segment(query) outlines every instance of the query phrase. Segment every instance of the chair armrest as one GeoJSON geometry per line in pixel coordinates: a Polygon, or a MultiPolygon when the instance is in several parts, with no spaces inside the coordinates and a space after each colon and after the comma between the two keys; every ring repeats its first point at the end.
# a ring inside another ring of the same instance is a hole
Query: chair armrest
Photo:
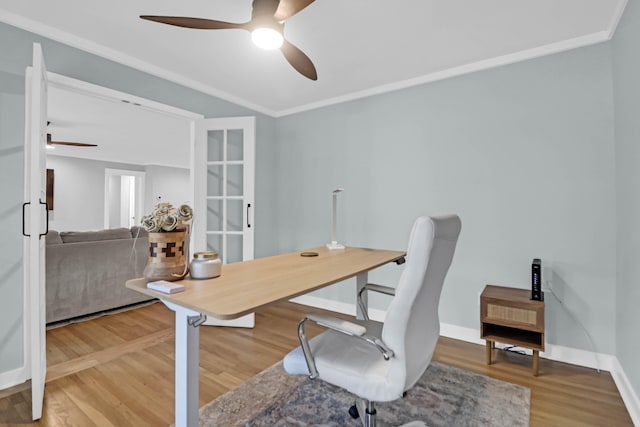
{"type": "Polygon", "coordinates": [[[369,317],[366,308],[362,299],[362,294],[366,291],[372,291],[392,296],[395,296],[395,288],[390,287],[371,283],[368,283],[360,290],[357,296],[357,303],[364,318],[364,320],[369,320],[369,317]]]}
{"type": "Polygon", "coordinates": [[[360,292],[362,294],[364,290],[371,291],[382,293],[388,295],[395,296],[395,288],[378,284],[368,283],[363,288],[360,292]]]}
{"type": "Polygon", "coordinates": [[[307,319],[327,328],[353,336],[362,336],[366,334],[366,329],[364,326],[329,316],[314,313],[306,316],[307,319]]]}
{"type": "Polygon", "coordinates": [[[309,378],[313,379],[317,378],[318,373],[313,356],[304,329],[307,321],[311,321],[325,327],[365,341],[375,346],[382,354],[385,360],[389,360],[395,353],[383,343],[379,338],[366,335],[366,329],[364,326],[329,316],[318,314],[309,314],[299,323],[298,332],[299,338],[307,366],[310,373],[309,378]]]}

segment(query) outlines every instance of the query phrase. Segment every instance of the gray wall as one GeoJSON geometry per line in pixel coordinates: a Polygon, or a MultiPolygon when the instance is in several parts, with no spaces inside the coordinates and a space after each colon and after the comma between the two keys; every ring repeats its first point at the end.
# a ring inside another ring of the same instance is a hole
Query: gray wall
{"type": "MultiPolygon", "coordinates": [[[[2,187],[2,205],[0,209],[0,232],[3,237],[0,247],[0,374],[20,368],[23,363],[23,319],[22,315],[23,299],[22,289],[23,277],[22,263],[23,259],[23,239],[21,233],[22,220],[21,206],[23,202],[24,183],[23,178],[24,146],[24,77],[0,71],[0,180],[2,187]]],[[[0,64],[4,61],[0,48],[0,64]]],[[[3,39],[0,35],[0,46],[3,39]]]]}
{"type": "MultiPolygon", "coordinates": [[[[347,188],[339,197],[340,214],[338,240],[349,245],[405,249],[413,220],[420,215],[459,213],[463,225],[457,252],[443,292],[440,309],[442,322],[475,329],[479,327],[479,293],[487,283],[528,288],[532,258],[543,259],[543,277],[565,303],[565,309],[549,294],[547,298],[547,338],[550,343],[591,350],[588,341],[566,310],[570,310],[594,337],[597,352],[614,354],[616,259],[614,136],[610,44],[602,44],[282,118],[277,123],[276,205],[290,208],[280,211],[277,238],[279,252],[328,242],[330,225],[330,191],[338,185],[347,188]]],[[[351,287],[342,285],[316,292],[317,296],[353,302],[351,287]]],[[[394,283],[399,269],[392,267],[377,276],[394,283]]]]}
{"type": "Polygon", "coordinates": [[[266,209],[273,187],[270,183],[269,172],[273,168],[274,156],[270,148],[275,138],[275,119],[248,109],[184,87],[2,23],[0,23],[0,152],[3,208],[0,208],[0,222],[4,236],[1,250],[0,281],[0,374],[20,368],[23,362],[22,348],[23,324],[22,294],[23,290],[22,269],[21,205],[23,201],[24,86],[25,68],[32,63],[32,42],[40,42],[43,48],[48,70],[85,81],[171,105],[209,117],[256,116],[257,129],[256,154],[256,257],[273,252],[269,244],[275,212],[266,209]]]}
{"type": "Polygon", "coordinates": [[[638,166],[640,162],[640,6],[637,1],[629,1],[613,40],[613,58],[616,129],[616,164],[618,191],[617,195],[618,257],[617,320],[617,356],[636,392],[640,395],[640,364],[637,359],[640,352],[640,339],[638,339],[638,325],[640,325],[640,311],[638,307],[640,300],[640,170],[638,166]]]}
{"type": "Polygon", "coordinates": [[[152,165],[145,167],[146,174],[145,178],[146,192],[145,214],[149,214],[157,203],[164,202],[170,203],[176,207],[186,203],[193,207],[192,192],[190,185],[190,173],[189,169],[185,169],[165,166],[152,165]]]}
{"type": "Polygon", "coordinates": [[[55,176],[54,185],[54,209],[50,216],[50,228],[59,231],[99,230],[104,228],[105,168],[145,171],[144,166],[108,162],[59,156],[47,156],[47,168],[54,169],[55,176]]]}
{"type": "MultiPolygon", "coordinates": [[[[184,202],[194,203],[190,200],[190,178],[188,169],[154,165],[137,165],[49,155],[47,159],[47,167],[55,170],[54,209],[50,216],[50,228],[60,231],[79,230],[95,230],[104,228],[105,169],[119,169],[145,172],[145,187],[144,214],[150,213],[157,202],[157,197],[161,196],[162,201],[173,203],[175,207],[184,202]]],[[[119,206],[115,206],[110,214],[115,223],[119,223],[119,206]]],[[[116,192],[120,190],[120,181],[117,180],[116,192]]]]}

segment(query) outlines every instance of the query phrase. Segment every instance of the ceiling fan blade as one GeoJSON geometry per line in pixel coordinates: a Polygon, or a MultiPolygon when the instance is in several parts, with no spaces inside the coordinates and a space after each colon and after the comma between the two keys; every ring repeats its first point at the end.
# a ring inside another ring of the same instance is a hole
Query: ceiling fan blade
{"type": "Polygon", "coordinates": [[[97,147],[97,145],[95,144],[81,143],[76,142],[56,141],[49,141],[48,144],[55,145],[61,145],[79,147],[97,147]]]}
{"type": "Polygon", "coordinates": [[[253,20],[265,17],[273,17],[277,10],[279,6],[280,0],[253,0],[252,5],[252,20],[253,20]]]}
{"type": "Polygon", "coordinates": [[[309,5],[315,1],[313,0],[280,0],[280,3],[276,12],[274,16],[277,21],[282,22],[296,14],[305,8],[309,5]]]}
{"type": "Polygon", "coordinates": [[[302,51],[286,40],[284,40],[280,49],[288,62],[300,73],[311,80],[317,80],[317,73],[315,67],[310,59],[302,51]]]}
{"type": "Polygon", "coordinates": [[[213,20],[201,18],[166,16],[141,15],[140,18],[146,20],[180,27],[196,29],[224,29],[245,28],[245,24],[231,23],[229,22],[213,20]]]}

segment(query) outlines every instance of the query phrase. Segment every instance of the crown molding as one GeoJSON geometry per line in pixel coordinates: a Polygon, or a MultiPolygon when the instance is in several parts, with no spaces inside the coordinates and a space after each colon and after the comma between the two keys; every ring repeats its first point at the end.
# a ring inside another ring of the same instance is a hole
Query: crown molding
{"type": "Polygon", "coordinates": [[[50,26],[0,9],[0,21],[19,28],[84,51],[149,74],[224,100],[269,116],[275,117],[275,112],[246,100],[173,72],[126,54],[50,26]]]}
{"type": "Polygon", "coordinates": [[[201,92],[253,110],[275,118],[282,117],[359,99],[395,91],[510,64],[562,52],[611,40],[620,21],[628,0],[620,0],[617,6],[607,29],[571,39],[468,64],[461,65],[421,76],[368,89],[284,110],[274,111],[223,91],[109,48],[41,23],[4,11],[0,9],[0,21],[102,57],[201,92]]]}
{"type": "Polygon", "coordinates": [[[628,0],[621,0],[616,7],[607,31],[608,35],[608,41],[612,38],[617,28],[622,16],[628,2],[628,0]]]}
{"type": "Polygon", "coordinates": [[[282,117],[328,106],[395,91],[463,75],[536,58],[608,41],[612,32],[607,30],[571,39],[489,59],[459,66],[428,74],[418,77],[388,84],[357,92],[290,109],[277,112],[275,117],[282,117]]]}

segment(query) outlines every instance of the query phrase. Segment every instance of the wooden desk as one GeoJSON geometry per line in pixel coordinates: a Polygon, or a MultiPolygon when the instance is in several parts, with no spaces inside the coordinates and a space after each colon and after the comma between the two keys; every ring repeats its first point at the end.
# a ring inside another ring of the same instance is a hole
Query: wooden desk
{"type": "Polygon", "coordinates": [[[259,308],[275,302],[292,298],[355,276],[357,293],[368,281],[368,271],[403,257],[406,252],[347,247],[345,250],[331,251],[324,247],[305,250],[319,253],[318,257],[301,257],[300,251],[238,263],[223,265],[221,277],[207,280],[184,280],[176,282],[185,285],[186,291],[175,294],[165,294],[147,289],[145,279],[133,279],[126,282],[127,288],[158,298],[175,313],[176,321],[175,346],[175,407],[176,427],[198,426],[198,399],[199,335],[198,328],[204,315],[224,319],[233,319],[254,311],[259,308]]]}
{"type": "Polygon", "coordinates": [[[492,351],[495,347],[496,341],[533,349],[533,375],[538,376],[539,356],[539,351],[544,351],[544,333],[545,329],[544,318],[544,301],[529,300],[530,290],[490,285],[487,285],[481,295],[480,307],[481,338],[486,340],[486,359],[488,365],[492,363],[492,351]]]}

